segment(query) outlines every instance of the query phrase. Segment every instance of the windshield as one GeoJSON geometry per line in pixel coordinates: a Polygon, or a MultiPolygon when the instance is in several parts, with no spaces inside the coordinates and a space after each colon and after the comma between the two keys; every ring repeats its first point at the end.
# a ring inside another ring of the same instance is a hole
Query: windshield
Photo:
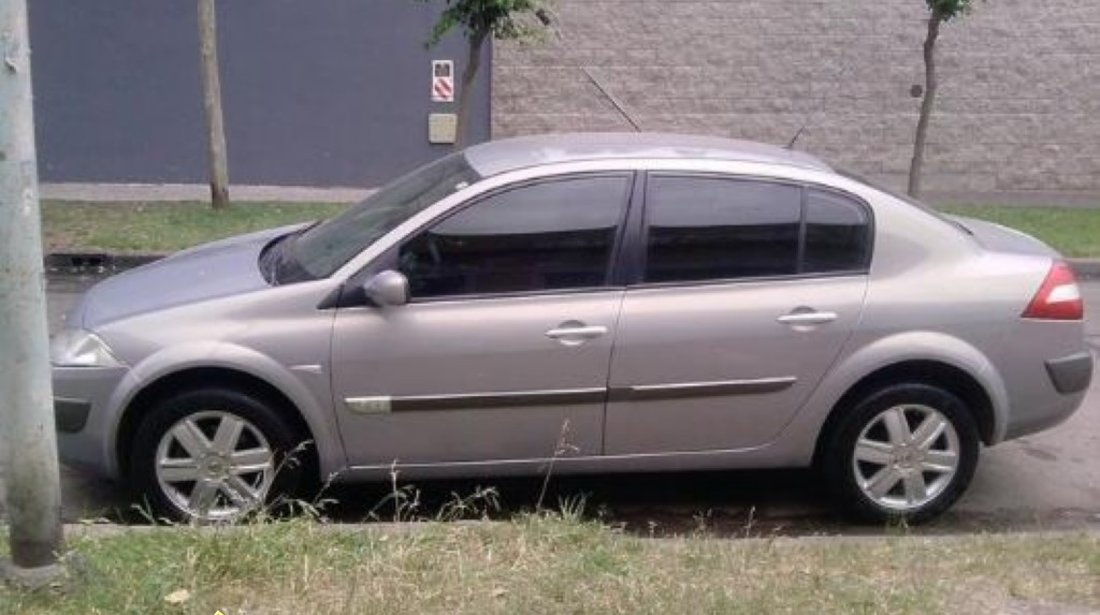
{"type": "Polygon", "coordinates": [[[349,210],[306,231],[295,239],[292,250],[293,258],[298,266],[315,279],[329,276],[368,246],[414,215],[456,191],[479,180],[480,176],[470,167],[461,153],[455,153],[420,168],[389,184],[349,210]]]}

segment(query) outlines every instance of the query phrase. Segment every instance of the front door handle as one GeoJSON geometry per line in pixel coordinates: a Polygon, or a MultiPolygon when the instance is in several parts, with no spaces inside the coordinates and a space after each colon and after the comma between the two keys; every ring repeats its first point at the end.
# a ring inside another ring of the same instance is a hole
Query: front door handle
{"type": "Polygon", "coordinates": [[[779,323],[795,326],[809,326],[825,324],[838,320],[838,314],[834,312],[804,311],[796,311],[776,318],[779,323]]]}
{"type": "Polygon", "coordinates": [[[574,346],[582,344],[587,340],[597,338],[607,334],[608,330],[606,326],[590,326],[580,322],[574,321],[568,321],[557,326],[545,332],[546,337],[556,340],[567,346],[574,346]]]}

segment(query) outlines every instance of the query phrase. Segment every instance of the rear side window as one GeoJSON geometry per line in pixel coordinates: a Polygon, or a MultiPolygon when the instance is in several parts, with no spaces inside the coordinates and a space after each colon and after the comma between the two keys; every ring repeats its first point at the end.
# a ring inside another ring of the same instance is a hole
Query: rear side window
{"type": "Polygon", "coordinates": [[[651,176],[648,187],[646,211],[647,241],[644,282],[666,282],[787,275],[797,273],[801,212],[801,189],[795,186],[747,180],[700,177],[651,176]]]}
{"type": "Polygon", "coordinates": [[[850,271],[862,269],[866,266],[870,244],[870,226],[867,213],[864,207],[848,198],[836,193],[808,188],[806,196],[804,256],[801,273],[816,273],[850,271]]]}
{"type": "Polygon", "coordinates": [[[519,187],[487,197],[425,230],[403,245],[399,254],[399,268],[408,278],[413,299],[466,295],[533,292],[600,287],[607,284],[613,250],[629,196],[630,175],[567,178],[519,187]]]}
{"type": "Polygon", "coordinates": [[[867,267],[872,239],[870,214],[862,204],[841,194],[822,189],[758,180],[702,176],[650,175],[646,199],[646,249],[643,281],[651,283],[719,280],[861,271],[867,267]]]}

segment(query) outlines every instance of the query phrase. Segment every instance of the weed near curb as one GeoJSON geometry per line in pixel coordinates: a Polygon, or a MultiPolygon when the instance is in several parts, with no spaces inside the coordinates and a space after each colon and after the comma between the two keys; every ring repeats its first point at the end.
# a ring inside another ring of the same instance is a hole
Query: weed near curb
{"type": "Polygon", "coordinates": [[[1008,603],[1042,603],[1097,608],[1100,604],[1100,538],[1094,535],[1013,535],[925,538],[901,536],[864,540],[727,540],[696,536],[647,540],[563,511],[522,514],[505,523],[416,523],[417,532],[369,527],[342,528],[303,518],[219,528],[188,527],[74,539],[70,547],[91,563],[88,582],[69,590],[29,592],[0,587],[0,613],[214,612],[216,608],[228,613],[482,613],[621,612],[654,613],[739,612],[842,612],[895,613],[995,611],[1008,603]],[[176,606],[164,602],[170,594],[187,599],[176,606]]]}

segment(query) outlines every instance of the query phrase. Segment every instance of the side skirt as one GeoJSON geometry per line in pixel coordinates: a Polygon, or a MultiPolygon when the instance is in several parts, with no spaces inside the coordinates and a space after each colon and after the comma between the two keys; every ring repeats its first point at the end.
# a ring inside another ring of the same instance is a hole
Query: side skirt
{"type": "Polygon", "coordinates": [[[544,458],[521,460],[504,460],[436,463],[404,464],[397,460],[390,464],[352,467],[338,474],[335,480],[339,482],[364,482],[390,479],[391,471],[397,471],[402,479],[468,478],[526,476],[543,475],[553,464],[553,472],[563,474],[579,474],[754,469],[803,468],[812,464],[812,450],[801,454],[785,451],[774,445],[766,445],[756,448],[712,451],[604,456],[544,458]]]}

